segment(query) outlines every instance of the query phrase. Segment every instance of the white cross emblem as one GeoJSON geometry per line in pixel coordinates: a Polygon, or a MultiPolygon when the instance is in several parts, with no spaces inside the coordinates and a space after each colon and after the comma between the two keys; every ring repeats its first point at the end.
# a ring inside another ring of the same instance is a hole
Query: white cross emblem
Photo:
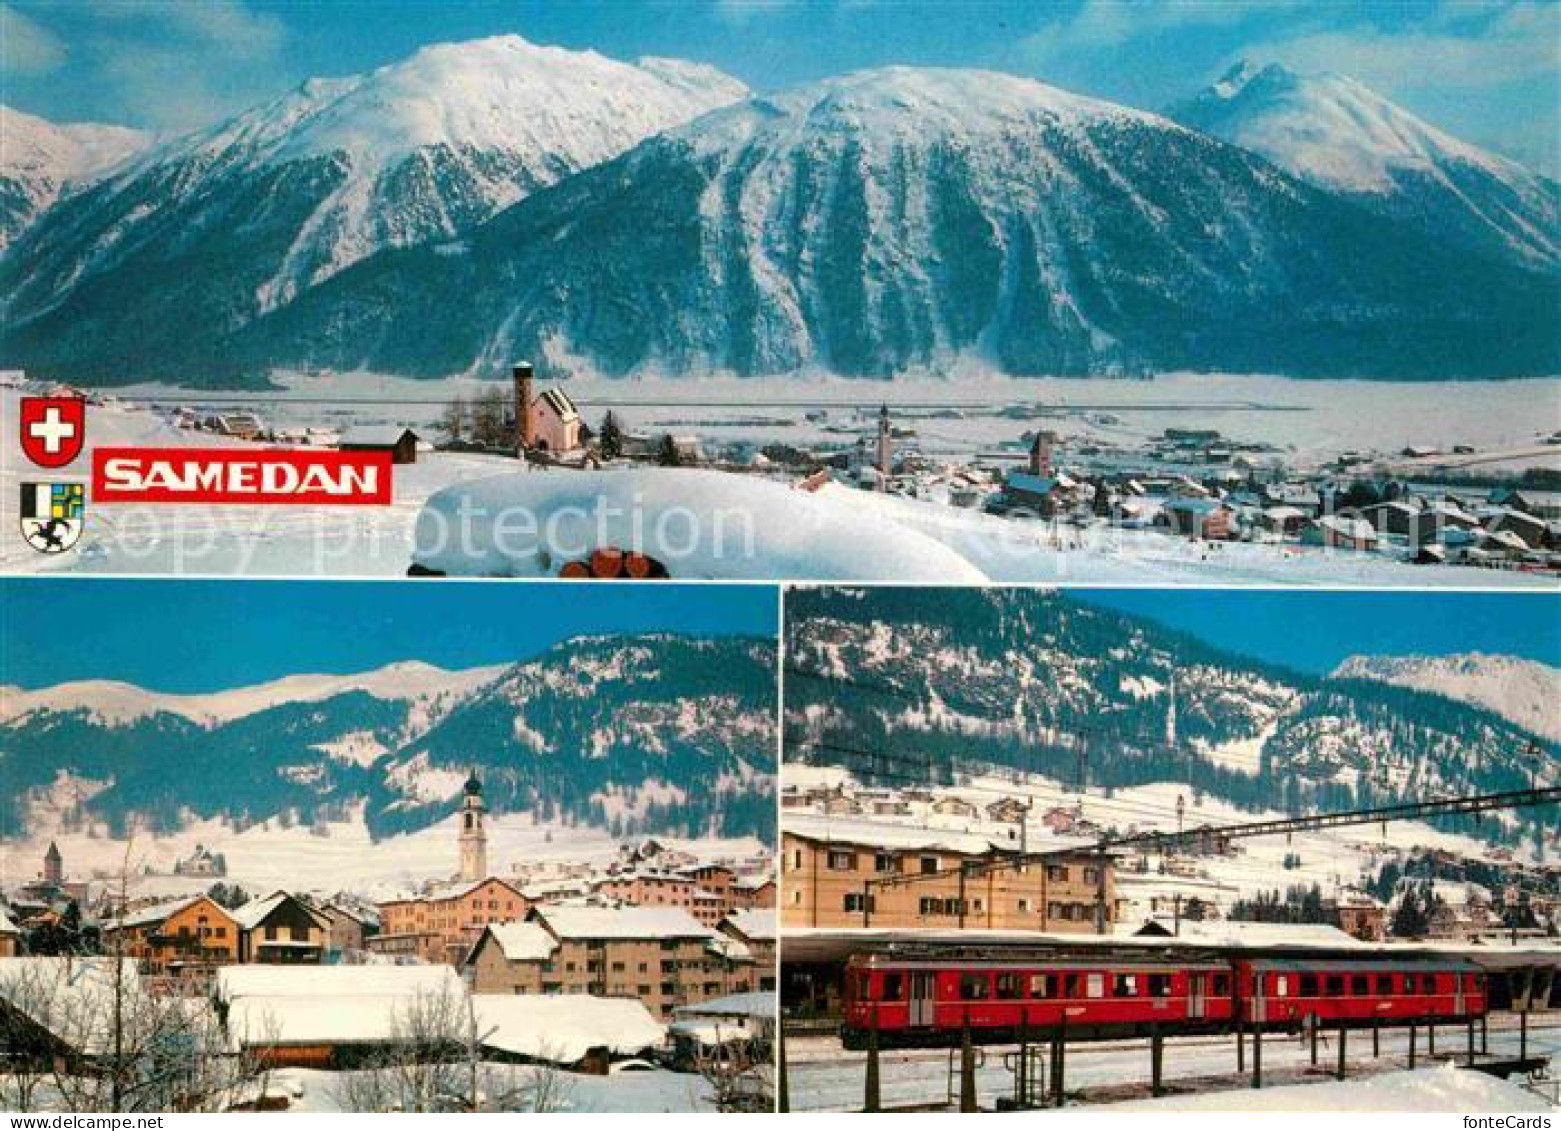
{"type": "Polygon", "coordinates": [[[59,453],[64,447],[66,441],[74,438],[76,431],[75,424],[64,419],[59,409],[55,407],[48,407],[44,413],[44,419],[29,424],[29,434],[32,438],[41,440],[45,452],[51,455],[59,453]]]}

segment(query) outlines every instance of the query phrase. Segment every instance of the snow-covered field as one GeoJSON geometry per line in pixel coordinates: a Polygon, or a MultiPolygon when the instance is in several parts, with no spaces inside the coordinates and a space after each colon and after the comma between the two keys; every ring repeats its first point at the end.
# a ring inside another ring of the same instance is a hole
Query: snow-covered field
{"type": "MultiPolygon", "coordinates": [[[[1293,467],[1355,449],[1388,455],[1406,443],[1535,444],[1561,399],[1558,380],[1420,385],[1184,376],[1147,382],[978,380],[871,384],[825,379],[759,385],[731,380],[581,382],[573,389],[593,422],[610,406],[634,429],[696,434],[713,444],[853,445],[873,401],[889,399],[925,455],[969,459],[1042,424],[1067,436],[1133,448],[1168,426],[1217,427],[1234,438],[1273,444],[1293,467]]],[[[757,539],[739,562],[688,565],[680,576],[802,580],[881,579],[877,549],[912,564],[891,573],[897,581],[988,581],[1020,583],[1549,587],[1554,580],[1512,571],[1407,565],[1384,555],[1253,543],[1205,543],[1102,526],[1085,529],[1006,519],[968,509],[827,485],[806,504],[819,518],[817,563],[798,553],[798,532],[777,526],[763,478],[733,475],[706,505],[750,512],[757,539]]],[[[386,507],[191,506],[96,506],[89,501],[84,537],[72,553],[43,556],[15,537],[0,540],[0,572],[310,576],[400,576],[412,561],[415,521],[435,492],[475,480],[514,476],[513,494],[544,510],[570,502],[580,484],[571,471],[525,471],[511,459],[473,454],[423,453],[416,464],[395,468],[393,504],[386,507]]],[[[276,429],[390,422],[428,427],[448,397],[475,393],[475,381],[422,382],[338,374],[328,383],[303,379],[252,406],[276,429]]],[[[225,443],[210,435],[178,430],[145,402],[127,399],[88,410],[89,443],[158,446],[225,443]]],[[[0,473],[0,525],[14,529],[18,482],[42,477],[8,444],[0,473]]],[[[676,498],[680,484],[662,469],[634,468],[627,492],[676,498]]],[[[216,408],[223,399],[145,386],[125,395],[216,408]]],[[[552,576],[557,561],[526,568],[505,567],[506,575],[552,576]]],[[[7,387],[0,399],[7,422],[14,420],[19,392],[7,387]]],[[[460,574],[491,575],[491,564],[475,554],[460,574]]],[[[91,469],[85,455],[62,474],[84,479],[91,469]]]]}
{"type": "MultiPolygon", "coordinates": [[[[73,878],[95,877],[114,883],[128,859],[135,895],[176,895],[210,888],[212,878],[172,876],[173,864],[201,844],[227,858],[228,880],[253,891],[287,890],[329,893],[346,889],[369,898],[385,897],[457,872],[457,815],[418,831],[374,841],[359,812],[351,820],[312,826],[283,826],[273,818],[242,831],[215,820],[192,823],[174,835],[141,837],[129,842],[77,833],[41,832],[29,839],[0,841],[0,888],[34,880],[49,840],[57,842],[73,878]]],[[[502,878],[516,863],[555,860],[605,865],[615,857],[619,845],[604,829],[533,822],[528,814],[499,814],[488,819],[490,870],[502,878]]],[[[682,841],[661,837],[664,844],[686,847],[702,859],[750,857],[764,851],[756,839],[682,841]]]]}
{"type": "MultiPolygon", "coordinates": [[[[1164,1078],[1168,1085],[1198,1093],[1153,1099],[1128,1097],[1148,1094],[1151,1064],[1146,1041],[1070,1045],[1064,1078],[1073,1103],[1085,1107],[1122,1099],[1110,1110],[1475,1111],[1548,1111],[1552,1106],[1540,1094],[1426,1057],[1425,1032],[1419,1034],[1417,1069],[1407,1072],[1407,1031],[1383,1030],[1380,1059],[1372,1059],[1369,1034],[1351,1033],[1347,1047],[1348,1070],[1358,1078],[1339,1082],[1329,1075],[1338,1062],[1333,1035],[1326,1036],[1317,1071],[1311,1071],[1309,1046],[1295,1037],[1271,1036],[1264,1041],[1263,1062],[1267,1087],[1254,1092],[1248,1076],[1237,1074],[1234,1036],[1171,1039],[1165,1045],[1164,1078]]],[[[862,1107],[866,1054],[843,1051],[834,1038],[790,1038],[786,1044],[792,1110],[848,1110],[862,1107]]],[[[881,1054],[882,1105],[889,1108],[938,1103],[947,1097],[949,1050],[895,1050],[881,1054]]],[[[976,1077],[980,1105],[990,1111],[999,1096],[1012,1096],[1015,1078],[1004,1065],[1004,1047],[988,1047],[976,1077]]],[[[1499,1015],[1490,1024],[1490,1054],[1516,1056],[1518,1037],[1499,1015]]],[[[1530,1055],[1561,1054],[1561,1030],[1533,1028],[1528,1039],[1530,1055]]],[[[1449,1025],[1439,1031],[1438,1054],[1449,1059],[1460,1056],[1466,1047],[1465,1033],[1449,1025]]]]}

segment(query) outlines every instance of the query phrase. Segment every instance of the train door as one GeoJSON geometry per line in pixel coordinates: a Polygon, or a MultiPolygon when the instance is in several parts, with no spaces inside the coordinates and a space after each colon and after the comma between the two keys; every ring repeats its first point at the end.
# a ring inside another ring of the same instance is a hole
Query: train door
{"type": "Polygon", "coordinates": [[[1454,987],[1454,1015],[1460,1017],[1465,1016],[1468,1011],[1466,993],[1466,976],[1462,973],[1455,973],[1453,977],[1454,987]]]}
{"type": "Polygon", "coordinates": [[[1254,970],[1252,976],[1251,1019],[1254,1023],[1261,1024],[1266,1023],[1267,974],[1254,970]]]}
{"type": "Polygon", "coordinates": [[[1189,977],[1189,987],[1187,1012],[1188,1018],[1193,1020],[1206,1018],[1207,1014],[1207,997],[1208,975],[1202,972],[1192,972],[1189,977]]]}
{"type": "Polygon", "coordinates": [[[911,1027],[931,1027],[935,1021],[935,973],[928,971],[915,971],[910,974],[909,1023],[911,1027]]]}

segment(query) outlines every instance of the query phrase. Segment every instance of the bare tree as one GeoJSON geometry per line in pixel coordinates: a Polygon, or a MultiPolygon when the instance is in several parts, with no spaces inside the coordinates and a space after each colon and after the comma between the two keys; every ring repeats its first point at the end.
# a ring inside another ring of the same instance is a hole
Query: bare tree
{"type": "Polygon", "coordinates": [[[52,957],[11,960],[0,974],[0,1045],[5,1051],[5,1072],[0,1077],[0,1106],[13,1111],[97,1112],[215,1112],[227,1110],[250,1094],[258,1081],[263,1088],[264,1066],[256,1057],[230,1050],[218,1018],[207,999],[157,993],[141,979],[131,961],[102,957],[52,957]]]}
{"type": "Polygon", "coordinates": [[[439,1112],[469,1109],[474,1105],[474,1077],[469,1070],[466,1009],[459,995],[448,993],[422,993],[395,1010],[385,1046],[361,1068],[344,1073],[336,1091],[344,1110],[359,1112],[439,1112]]]}
{"type": "Polygon", "coordinates": [[[457,396],[447,404],[441,416],[439,427],[449,441],[461,441],[467,433],[469,413],[468,405],[464,398],[457,396]]]}
{"type": "Polygon", "coordinates": [[[768,1043],[752,1035],[746,1027],[737,1026],[725,1034],[718,1023],[711,1043],[700,1045],[694,1056],[695,1068],[712,1089],[714,1103],[719,1112],[770,1112],[774,1109],[773,1062],[768,1043]]]}
{"type": "Polygon", "coordinates": [[[513,437],[509,433],[507,418],[508,401],[503,391],[496,387],[490,387],[479,396],[471,410],[471,432],[473,440],[484,446],[494,448],[508,448],[513,446],[513,437]]]}

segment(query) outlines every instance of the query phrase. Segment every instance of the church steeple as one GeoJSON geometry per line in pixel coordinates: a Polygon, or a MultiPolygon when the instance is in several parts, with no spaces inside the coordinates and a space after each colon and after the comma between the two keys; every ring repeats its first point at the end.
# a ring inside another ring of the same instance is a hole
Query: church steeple
{"type": "Polygon", "coordinates": [[[486,809],[481,782],[474,767],[464,787],[459,838],[460,860],[460,879],[464,882],[477,882],[487,877],[488,872],[484,821],[486,809]]]}

